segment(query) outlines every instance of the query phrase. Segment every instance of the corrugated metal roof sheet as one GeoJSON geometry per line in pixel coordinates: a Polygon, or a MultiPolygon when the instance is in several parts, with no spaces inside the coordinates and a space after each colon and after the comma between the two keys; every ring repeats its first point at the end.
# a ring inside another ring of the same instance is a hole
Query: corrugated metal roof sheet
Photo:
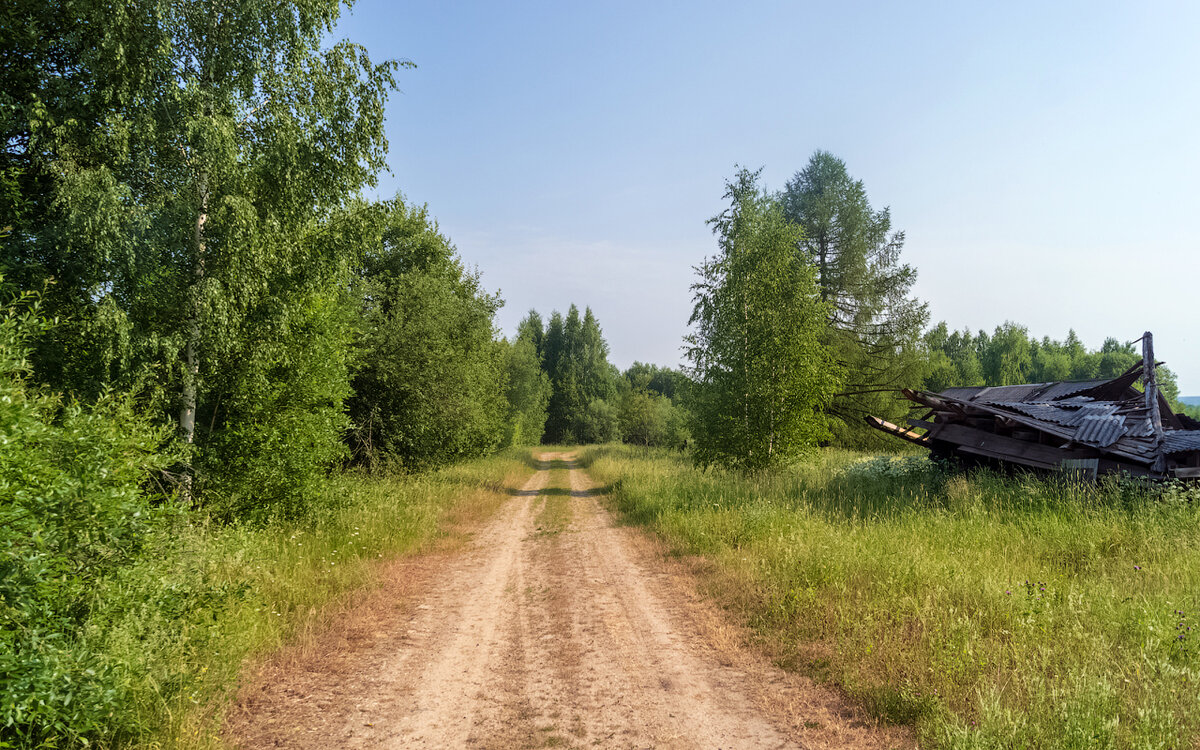
{"type": "Polygon", "coordinates": [[[1165,453],[1173,453],[1197,450],[1200,450],[1200,430],[1170,430],[1164,432],[1163,447],[1165,453]]]}
{"type": "Polygon", "coordinates": [[[1141,415],[1130,415],[1127,420],[1127,425],[1129,429],[1128,435],[1135,437],[1149,437],[1155,434],[1154,428],[1148,416],[1141,415]]]}
{"type": "Polygon", "coordinates": [[[1055,405],[1036,403],[1010,402],[987,402],[992,405],[1009,409],[1016,411],[1039,420],[1048,421],[1063,425],[1070,424],[1069,420],[1074,417],[1075,410],[1062,409],[1055,405]]]}
{"type": "Polygon", "coordinates": [[[1155,440],[1155,431],[1147,413],[1129,402],[1135,394],[1128,388],[1117,402],[1076,395],[1080,392],[1122,380],[1118,378],[1071,382],[1041,383],[992,387],[964,387],[947,389],[939,395],[954,401],[970,402],[973,408],[1000,416],[1007,415],[1028,426],[1070,441],[1108,451],[1124,460],[1132,459],[1150,463],[1157,455],[1200,451],[1200,430],[1165,430],[1161,445],[1155,440]]]}
{"type": "Polygon", "coordinates": [[[1065,410],[1069,415],[1064,424],[1072,426],[1078,426],[1082,424],[1084,420],[1090,417],[1109,416],[1113,415],[1117,409],[1117,405],[1110,402],[1102,402],[1083,405],[1079,409],[1065,410]]]}
{"type": "Polygon", "coordinates": [[[1109,382],[1111,379],[1096,379],[1084,381],[1067,381],[1055,383],[1038,396],[1039,401],[1052,401],[1062,399],[1103,384],[1109,382]]]}
{"type": "Polygon", "coordinates": [[[966,401],[970,400],[981,391],[986,388],[982,386],[976,387],[954,387],[943,390],[939,395],[950,398],[966,401]]]}
{"type": "Polygon", "coordinates": [[[1089,415],[1082,418],[1074,437],[1076,442],[1103,448],[1112,445],[1126,433],[1125,420],[1124,415],[1089,415]]]}
{"type": "Polygon", "coordinates": [[[1081,392],[1109,382],[1109,378],[1081,381],[1068,381],[997,386],[952,387],[942,391],[940,395],[967,401],[980,400],[991,402],[1049,402],[1069,398],[1081,392]]]}
{"type": "Polygon", "coordinates": [[[1030,397],[1036,396],[1047,384],[1041,383],[1026,384],[1003,386],[994,386],[979,394],[976,399],[991,402],[1022,402],[1034,400],[1030,397]]]}

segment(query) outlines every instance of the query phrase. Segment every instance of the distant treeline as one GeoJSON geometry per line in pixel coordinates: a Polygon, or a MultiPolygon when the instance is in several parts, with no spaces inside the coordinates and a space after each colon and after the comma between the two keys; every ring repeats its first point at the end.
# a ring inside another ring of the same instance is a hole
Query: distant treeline
{"type": "MultiPolygon", "coordinates": [[[[1133,345],[1108,337],[1099,349],[1091,350],[1082,344],[1072,329],[1063,341],[1032,338],[1024,326],[1009,322],[995,328],[991,335],[982,330],[973,335],[969,330],[953,331],[943,322],[929,330],[922,339],[929,365],[924,380],[926,390],[939,391],[955,385],[984,385],[991,386],[1060,381],[1115,378],[1142,361],[1142,354],[1133,345]]],[[[1174,409],[1182,411],[1190,407],[1180,402],[1176,377],[1169,367],[1163,365],[1158,368],[1159,386],[1164,396],[1174,409]]]]}
{"type": "Polygon", "coordinates": [[[555,444],[604,443],[618,440],[645,446],[684,447],[688,440],[688,415],[683,405],[688,379],[681,371],[635,362],[624,374],[608,362],[609,349],[597,320],[588,307],[581,318],[578,308],[572,304],[565,316],[555,310],[547,323],[533,310],[518,326],[509,378],[509,395],[513,442],[520,444],[548,443],[555,444]]]}

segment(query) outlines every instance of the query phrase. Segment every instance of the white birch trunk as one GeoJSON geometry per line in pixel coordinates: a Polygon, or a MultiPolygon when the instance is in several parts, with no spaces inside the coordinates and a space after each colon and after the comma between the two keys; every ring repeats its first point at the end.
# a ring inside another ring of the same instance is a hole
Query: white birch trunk
{"type": "MultiPolygon", "coordinates": [[[[185,351],[185,366],[182,393],[182,402],[179,419],[180,434],[184,442],[189,445],[194,444],[199,370],[199,341],[201,333],[200,312],[200,286],[204,280],[206,247],[205,228],[207,220],[208,190],[208,172],[202,172],[197,181],[199,208],[195,219],[193,241],[194,262],[193,271],[194,276],[187,329],[187,341],[185,351]]],[[[191,462],[189,457],[182,482],[182,499],[189,504],[193,495],[191,462]]]]}

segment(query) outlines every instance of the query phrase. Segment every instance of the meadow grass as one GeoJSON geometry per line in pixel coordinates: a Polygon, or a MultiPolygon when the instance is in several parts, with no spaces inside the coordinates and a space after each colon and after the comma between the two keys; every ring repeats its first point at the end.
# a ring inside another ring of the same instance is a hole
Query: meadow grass
{"type": "Polygon", "coordinates": [[[1195,748],[1200,722],[1200,495],[1178,486],[1160,492],[1126,481],[1079,482],[977,473],[965,476],[944,470],[922,456],[880,457],[830,450],[791,470],[755,477],[696,470],[680,455],[607,445],[586,450],[582,460],[596,479],[609,486],[611,500],[626,519],[655,531],[675,553],[702,558],[706,590],[739,615],[780,664],[835,683],[886,720],[914,725],[923,746],[941,748],[1195,748]]]}
{"type": "Polygon", "coordinates": [[[470,525],[494,511],[532,471],[525,460],[529,450],[515,450],[418,476],[380,477],[352,474],[331,479],[329,504],[302,523],[280,522],[257,526],[207,525],[185,515],[149,543],[151,554],[106,582],[96,598],[101,604],[84,638],[124,666],[120,688],[130,695],[145,735],[131,740],[137,747],[188,748],[223,748],[219,734],[225,708],[236,693],[239,675],[248,664],[285,644],[301,644],[322,631],[355,593],[367,590],[378,580],[381,562],[424,549],[437,540],[455,544],[456,528],[470,525]]]}

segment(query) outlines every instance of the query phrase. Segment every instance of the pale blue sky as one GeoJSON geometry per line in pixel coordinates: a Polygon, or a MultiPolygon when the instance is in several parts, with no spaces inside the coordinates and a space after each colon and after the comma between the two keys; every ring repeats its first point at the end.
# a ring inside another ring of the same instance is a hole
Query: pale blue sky
{"type": "Polygon", "coordinates": [[[374,58],[408,58],[420,67],[402,73],[387,112],[391,170],[379,191],[427,204],[460,252],[507,301],[497,320],[507,335],[531,306],[547,313],[575,302],[594,308],[620,367],[637,360],[676,365],[690,307],[691,268],[716,247],[704,220],[720,210],[723,182],[738,164],[764,168],[765,184],[778,189],[819,147],[837,154],[908,237],[904,257],[920,271],[915,293],[954,328],[989,329],[1008,319],[1027,325],[1034,335],[1062,338],[1072,326],[1091,347],[1110,335],[1129,341],[1154,330],[1158,353],[1178,374],[1184,394],[1200,394],[1198,203],[1200,195],[1200,3],[909,3],[399,2],[360,0],[337,33],[366,45],[374,58]]]}

